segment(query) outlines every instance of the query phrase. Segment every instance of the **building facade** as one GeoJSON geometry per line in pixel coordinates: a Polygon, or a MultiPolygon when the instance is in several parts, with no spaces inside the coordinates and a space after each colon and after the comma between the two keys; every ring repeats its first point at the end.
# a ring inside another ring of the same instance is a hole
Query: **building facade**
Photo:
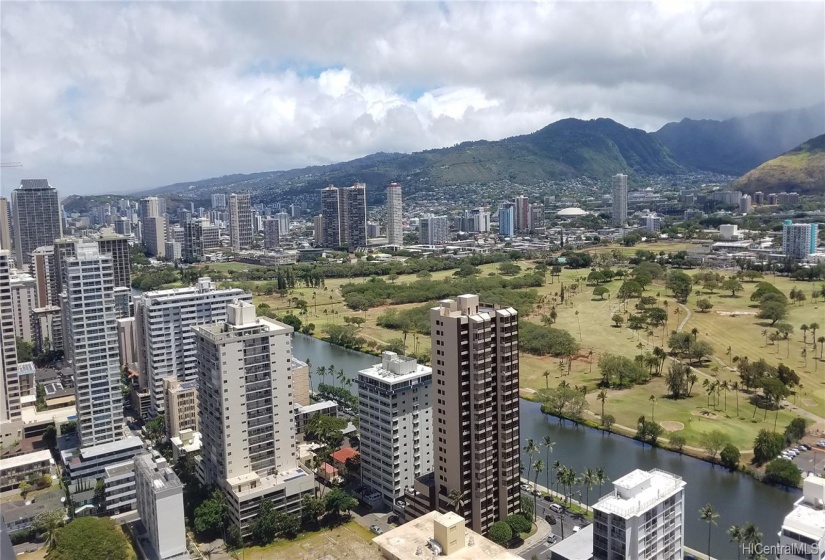
{"type": "Polygon", "coordinates": [[[165,378],[163,382],[165,401],[165,422],[167,437],[171,438],[179,436],[181,431],[185,430],[198,431],[198,381],[194,380],[182,382],[174,378],[165,378]]]}
{"type": "Polygon", "coordinates": [[[226,195],[222,193],[211,194],[211,205],[214,210],[226,210],[226,195]]]}
{"type": "Polygon", "coordinates": [[[123,417],[122,396],[120,388],[120,365],[114,295],[114,276],[111,256],[100,253],[96,243],[78,243],[75,256],[65,259],[65,290],[61,293],[66,358],[71,361],[74,374],[77,412],[77,429],[83,446],[91,446],[113,442],[122,437],[123,417]]]}
{"type": "Polygon", "coordinates": [[[149,256],[164,258],[166,257],[167,223],[165,216],[150,216],[142,218],[142,235],[143,243],[149,256]]]}
{"type": "Polygon", "coordinates": [[[402,189],[400,184],[396,183],[391,183],[387,188],[386,219],[387,241],[389,245],[403,245],[402,203],[402,189]]]}
{"type": "Polygon", "coordinates": [[[322,206],[324,246],[334,248],[346,246],[352,252],[367,245],[366,196],[365,184],[357,183],[350,187],[340,188],[330,185],[322,190],[322,206]]]}
{"type": "Polygon", "coordinates": [[[518,316],[514,308],[482,306],[477,295],[464,295],[455,300],[445,300],[430,312],[432,345],[431,350],[433,369],[433,435],[435,488],[439,512],[455,510],[450,494],[455,491],[463,497],[462,514],[475,532],[486,533],[494,522],[520,511],[519,399],[518,316]]]}
{"type": "Polygon", "coordinates": [[[194,332],[191,326],[226,320],[226,306],[234,300],[251,301],[252,296],[237,288],[221,289],[207,277],[198,279],[197,286],[147,292],[135,300],[135,312],[138,346],[138,365],[142,374],[141,381],[151,394],[151,413],[153,417],[164,412],[163,379],[174,378],[183,381],[197,380],[198,370],[194,332]]]}
{"type": "Polygon", "coordinates": [[[11,207],[7,198],[0,196],[0,249],[8,250],[12,250],[12,243],[11,226],[12,220],[11,207]]]}
{"type": "Polygon", "coordinates": [[[393,508],[404,495],[405,490],[414,485],[415,478],[432,471],[433,466],[432,439],[432,404],[431,400],[432,368],[417,363],[415,359],[397,355],[392,352],[383,352],[381,363],[358,373],[358,387],[361,466],[362,482],[372,490],[380,492],[385,502],[393,508]]]}
{"type": "Polygon", "coordinates": [[[17,267],[23,270],[28,270],[31,262],[31,253],[38,247],[52,244],[55,239],[62,237],[62,230],[61,209],[59,201],[58,191],[43,178],[33,180],[22,180],[19,188],[12,191],[12,202],[13,230],[17,267]]]}
{"type": "Polygon", "coordinates": [[[514,204],[514,224],[516,232],[526,233],[531,231],[530,219],[531,217],[530,206],[528,197],[522,195],[515,197],[514,204]]]}
{"type": "Polygon", "coordinates": [[[280,244],[280,229],[279,220],[273,217],[269,217],[264,220],[264,233],[265,249],[270,250],[276,250],[280,244]]]}
{"type": "Polygon", "coordinates": [[[0,422],[17,421],[21,418],[20,392],[17,362],[16,341],[11,288],[10,284],[11,276],[11,252],[7,250],[0,250],[0,372],[3,392],[0,396],[0,422]]]}
{"type": "Polygon", "coordinates": [[[790,220],[783,221],[783,254],[798,260],[805,260],[811,254],[816,252],[817,239],[818,233],[818,224],[814,223],[808,224],[794,223],[790,220]]]}
{"type": "Polygon", "coordinates": [[[500,205],[498,211],[499,235],[503,237],[514,237],[516,232],[515,225],[515,204],[507,202],[500,205]]]}
{"type": "Polygon", "coordinates": [[[34,331],[32,323],[32,311],[37,307],[36,284],[34,277],[21,271],[13,271],[10,276],[10,284],[11,290],[12,308],[14,316],[14,326],[16,336],[27,342],[32,342],[34,339],[34,331]]]}
{"type": "Polygon", "coordinates": [[[612,177],[612,205],[611,224],[615,227],[621,227],[625,225],[627,221],[627,175],[623,174],[617,174],[612,177]]]}
{"type": "Polygon", "coordinates": [[[601,498],[593,507],[594,515],[593,560],[627,560],[634,559],[679,560],[683,559],[684,537],[684,494],[685,482],[678,476],[656,469],[647,472],[637,469],[615,481],[613,492],[601,498]]]}
{"type": "Polygon", "coordinates": [[[251,248],[254,237],[251,203],[251,199],[249,193],[230,193],[228,201],[228,215],[230,238],[230,247],[234,251],[251,248]]]}
{"type": "Polygon", "coordinates": [[[825,510],[823,506],[825,502],[825,478],[821,478],[812,474],[803,479],[803,495],[795,502],[793,510],[785,517],[779,536],[779,544],[777,556],[779,560],[792,560],[822,558],[825,551],[825,510]]]}
{"type": "Polygon", "coordinates": [[[184,521],[183,486],[180,480],[162,457],[154,458],[151,454],[146,453],[135,456],[134,463],[136,504],[137,510],[156,558],[160,560],[185,559],[189,558],[186,542],[186,530],[184,521]]]}
{"type": "Polygon", "coordinates": [[[292,385],[291,327],[270,319],[257,317],[253,303],[240,301],[228,304],[226,321],[196,326],[199,393],[199,417],[202,439],[199,471],[207,484],[217,484],[224,494],[230,521],[240,526],[242,534],[248,534],[250,524],[264,499],[271,500],[277,509],[289,512],[299,512],[302,496],[311,493],[314,487],[314,478],[299,466],[297,458],[292,385]]]}
{"type": "Polygon", "coordinates": [[[449,238],[448,220],[446,216],[425,216],[420,219],[419,224],[419,242],[424,245],[428,245],[433,246],[446,244],[449,238]]]}

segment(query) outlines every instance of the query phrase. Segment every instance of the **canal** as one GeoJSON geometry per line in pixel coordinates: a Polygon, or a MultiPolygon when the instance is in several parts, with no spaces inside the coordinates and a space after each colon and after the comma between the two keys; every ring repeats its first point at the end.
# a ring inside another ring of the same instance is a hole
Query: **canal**
{"type": "MultiPolygon", "coordinates": [[[[732,525],[751,521],[759,527],[766,543],[774,544],[783,519],[800,495],[799,491],[786,491],[763,484],[745,475],[734,473],[699,460],[660,449],[652,449],[634,440],[616,435],[603,435],[600,431],[576,426],[568,422],[561,425],[555,417],[542,415],[538,403],[522,400],[520,407],[521,440],[531,437],[539,443],[548,435],[556,444],[550,458],[551,465],[557,460],[581,473],[587,468],[603,467],[610,480],[615,480],[635,468],[645,469],[658,468],[681,476],[686,482],[685,528],[687,545],[702,552],[707,548],[707,525],[698,519],[698,510],[710,501],[720,516],[712,530],[711,554],[720,559],[736,558],[736,546],[729,541],[725,530],[732,525]]],[[[343,368],[349,378],[355,378],[358,371],[379,362],[376,357],[342,348],[308,336],[297,334],[293,338],[293,355],[300,360],[310,359],[314,368],[334,364],[336,369],[343,368]]],[[[590,503],[595,502],[599,493],[598,487],[590,490],[590,503]]],[[[539,482],[546,485],[546,474],[541,474],[539,482]]],[[[612,487],[608,482],[601,493],[607,493],[612,487]]],[[[545,459],[545,450],[541,448],[538,458],[545,459]]],[[[581,488],[583,502],[586,491],[581,488]]],[[[526,456],[522,458],[526,466],[528,460],[526,456]]]]}

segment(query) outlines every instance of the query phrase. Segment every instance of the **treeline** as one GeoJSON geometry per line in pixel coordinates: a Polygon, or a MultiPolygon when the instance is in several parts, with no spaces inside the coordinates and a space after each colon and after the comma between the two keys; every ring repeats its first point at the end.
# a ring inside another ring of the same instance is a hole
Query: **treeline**
{"type": "Polygon", "coordinates": [[[519,325],[519,349],[525,352],[536,355],[550,355],[555,357],[575,355],[579,349],[579,344],[567,330],[538,325],[528,321],[521,321],[519,325]]]}
{"type": "Polygon", "coordinates": [[[407,284],[397,284],[389,283],[380,278],[372,278],[367,282],[356,284],[346,284],[341,287],[341,292],[348,307],[355,310],[365,310],[387,304],[398,304],[417,303],[444,299],[466,293],[478,294],[482,302],[511,306],[523,314],[528,314],[539,299],[538,293],[534,290],[523,290],[524,288],[539,287],[543,285],[545,280],[543,274],[531,273],[513,278],[491,277],[474,277],[446,279],[437,281],[423,279],[407,284]]]}

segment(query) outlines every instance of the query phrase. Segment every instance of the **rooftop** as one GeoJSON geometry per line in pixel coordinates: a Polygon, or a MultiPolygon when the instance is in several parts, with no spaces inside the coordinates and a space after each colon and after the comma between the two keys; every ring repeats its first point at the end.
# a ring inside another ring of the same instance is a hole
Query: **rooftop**
{"type": "Polygon", "coordinates": [[[393,352],[384,352],[382,355],[382,362],[364,370],[360,370],[358,374],[380,381],[392,382],[391,383],[410,380],[425,375],[431,375],[433,369],[428,366],[418,364],[414,358],[399,355],[393,352]]]}
{"type": "Polygon", "coordinates": [[[47,462],[54,463],[49,449],[26,454],[0,460],[0,470],[5,470],[42,462],[47,462]]]}
{"type": "Polygon", "coordinates": [[[352,448],[343,448],[335,452],[330,455],[332,459],[341,463],[345,463],[347,459],[355,457],[359,455],[358,451],[352,448]]]}
{"type": "Polygon", "coordinates": [[[556,544],[550,548],[552,559],[558,558],[565,560],[589,560],[593,558],[593,536],[594,528],[592,523],[579,530],[556,544]]]}
{"type": "MultiPolygon", "coordinates": [[[[434,511],[378,536],[373,540],[378,546],[387,558],[393,558],[397,560],[419,560],[433,557],[429,544],[430,539],[434,539],[434,528],[435,520],[442,517],[440,513],[434,511]]],[[[477,533],[465,527],[465,546],[446,557],[452,560],[521,560],[518,556],[510,552],[477,533]]]]}
{"type": "Polygon", "coordinates": [[[302,405],[296,404],[295,407],[296,413],[303,414],[310,414],[316,412],[323,411],[327,410],[331,408],[337,408],[338,404],[334,401],[327,400],[318,402],[308,405],[302,405]]]}
{"type": "Polygon", "coordinates": [[[619,515],[626,519],[639,515],[665,499],[683,489],[686,483],[680,477],[657,469],[646,471],[637,469],[614,481],[614,491],[598,500],[594,507],[608,513],[619,515]]]}
{"type": "Polygon", "coordinates": [[[787,529],[818,541],[825,536],[825,510],[821,509],[816,509],[804,504],[798,504],[785,518],[783,525],[783,529],[787,529]]]}

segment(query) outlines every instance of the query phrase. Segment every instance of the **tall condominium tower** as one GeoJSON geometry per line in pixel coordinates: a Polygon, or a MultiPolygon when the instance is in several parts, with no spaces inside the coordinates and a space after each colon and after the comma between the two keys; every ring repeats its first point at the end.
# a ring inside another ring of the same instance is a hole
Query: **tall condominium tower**
{"type": "Polygon", "coordinates": [[[612,211],[611,222],[614,227],[620,227],[625,225],[627,221],[627,175],[623,174],[617,174],[612,177],[612,211]]]}
{"type": "Polygon", "coordinates": [[[448,220],[446,216],[434,216],[430,215],[421,218],[419,222],[419,239],[421,244],[433,246],[438,245],[443,245],[447,243],[449,230],[448,225],[448,220]]]}
{"type": "Polygon", "coordinates": [[[652,559],[677,560],[683,559],[684,537],[684,494],[685,482],[678,476],[656,469],[647,472],[637,469],[614,481],[614,491],[603,497],[594,505],[593,548],[593,560],[652,559]]]}
{"type": "Polygon", "coordinates": [[[264,248],[268,250],[274,250],[278,248],[280,243],[280,229],[279,220],[274,217],[269,217],[264,220],[264,248]]]}
{"type": "Polygon", "coordinates": [[[500,204],[498,212],[499,230],[499,235],[503,237],[513,237],[516,231],[515,222],[515,204],[508,202],[500,204]]]}
{"type": "Polygon", "coordinates": [[[251,204],[251,199],[249,193],[233,193],[229,195],[228,206],[228,213],[230,237],[230,246],[233,251],[238,251],[251,247],[253,239],[253,224],[251,204]]]}
{"type": "Polygon", "coordinates": [[[26,273],[19,271],[14,271],[11,275],[10,280],[12,299],[12,309],[14,317],[15,336],[27,342],[33,342],[32,310],[37,307],[36,284],[34,277],[26,273]]]}
{"type": "Polygon", "coordinates": [[[123,421],[122,405],[123,399],[120,387],[120,365],[114,292],[114,276],[111,256],[100,253],[98,245],[93,242],[77,244],[75,256],[68,257],[64,263],[65,288],[61,295],[64,329],[64,344],[67,359],[73,364],[78,422],[78,431],[83,447],[92,446],[116,441],[121,438],[123,421]]]}
{"type": "Polygon", "coordinates": [[[235,300],[252,301],[251,295],[237,288],[219,289],[207,276],[199,279],[196,286],[183,288],[150,291],[135,299],[135,312],[138,347],[138,368],[143,374],[141,381],[151,394],[150,413],[153,417],[165,411],[163,385],[163,379],[172,377],[182,381],[197,379],[197,360],[193,325],[211,323],[226,320],[226,305],[235,300]]]}
{"type": "Polygon", "coordinates": [[[296,452],[294,409],[292,390],[291,327],[270,319],[256,317],[255,306],[247,301],[228,304],[226,321],[193,327],[197,340],[199,399],[199,420],[202,436],[201,473],[205,483],[218,485],[224,494],[231,523],[239,525],[243,534],[247,534],[262,500],[272,500],[277,509],[293,512],[300,511],[302,495],[313,492],[313,476],[299,467],[296,452]]]}
{"type": "Polygon", "coordinates": [[[222,193],[211,194],[211,205],[213,209],[218,210],[226,210],[226,195],[222,193]]]}
{"type": "Polygon", "coordinates": [[[20,420],[21,416],[20,393],[17,364],[16,341],[10,281],[10,267],[11,253],[7,250],[0,250],[0,375],[2,375],[2,393],[0,393],[0,422],[20,420]]]}
{"type": "Polygon", "coordinates": [[[783,253],[787,256],[800,260],[805,260],[811,254],[816,252],[816,248],[818,235],[818,224],[814,223],[808,224],[794,223],[790,220],[783,221],[783,237],[782,241],[783,253]]]}
{"type": "Polygon", "coordinates": [[[197,261],[203,258],[207,250],[220,248],[220,239],[218,226],[211,224],[207,218],[194,218],[185,221],[183,226],[184,238],[182,245],[182,257],[189,261],[197,261]]]}
{"type": "Polygon", "coordinates": [[[38,247],[52,244],[54,240],[62,236],[61,210],[57,190],[49,185],[48,181],[44,179],[22,180],[19,188],[12,191],[12,204],[14,239],[17,267],[23,270],[28,270],[31,262],[31,253],[38,247]]]}
{"type": "Polygon", "coordinates": [[[12,221],[11,214],[11,208],[8,199],[4,197],[0,197],[0,249],[11,250],[12,248],[11,225],[12,221]]]}
{"type": "Polygon", "coordinates": [[[383,352],[381,363],[358,373],[358,394],[359,410],[363,411],[360,417],[360,444],[362,482],[382,494],[385,502],[393,508],[398,500],[403,497],[407,488],[413,486],[416,478],[433,470],[432,399],[431,394],[432,368],[418,364],[414,358],[399,356],[392,352],[383,352]]]}
{"type": "Polygon", "coordinates": [[[464,295],[455,300],[444,300],[430,312],[432,345],[431,350],[434,375],[433,432],[435,487],[439,512],[455,510],[450,494],[455,491],[463,497],[460,515],[466,519],[474,531],[486,534],[493,523],[520,510],[519,399],[518,316],[514,308],[482,306],[477,295],[464,295]]]}
{"type": "Polygon", "coordinates": [[[337,188],[331,185],[322,190],[322,205],[324,246],[331,247],[340,247],[347,246],[351,252],[367,245],[366,196],[365,184],[357,183],[351,187],[337,188]]]}
{"type": "Polygon", "coordinates": [[[393,245],[403,245],[402,206],[402,189],[400,184],[396,183],[391,183],[387,188],[386,219],[386,225],[388,244],[393,245]]]}
{"type": "Polygon", "coordinates": [[[529,200],[527,196],[517,196],[514,201],[515,219],[515,229],[519,232],[527,232],[531,230],[530,223],[531,214],[529,200]]]}
{"type": "Polygon", "coordinates": [[[287,211],[282,211],[275,214],[274,217],[278,222],[279,234],[281,236],[285,236],[289,235],[290,227],[290,215],[287,211]]]}

